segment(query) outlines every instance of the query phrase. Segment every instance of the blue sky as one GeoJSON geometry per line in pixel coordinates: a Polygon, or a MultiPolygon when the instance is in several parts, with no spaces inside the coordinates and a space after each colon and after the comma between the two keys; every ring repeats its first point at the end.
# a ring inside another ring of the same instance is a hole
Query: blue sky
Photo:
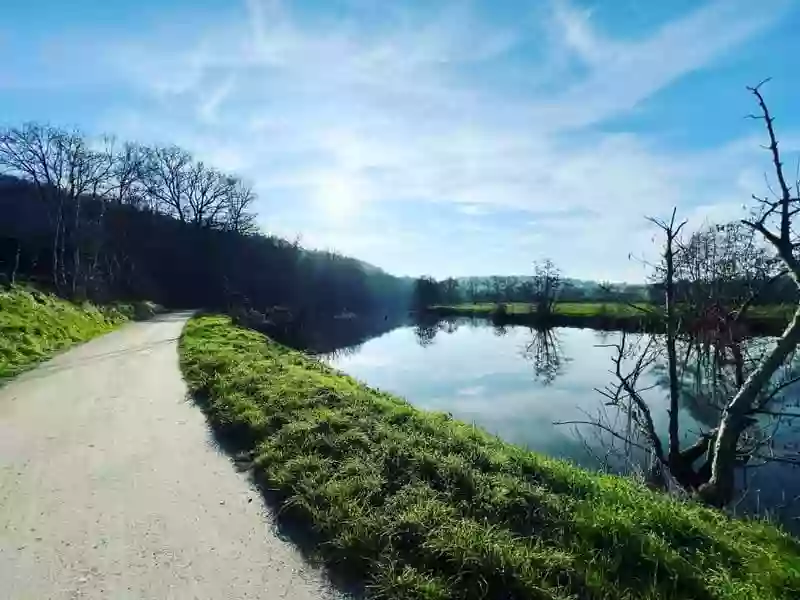
{"type": "Polygon", "coordinates": [[[177,143],[217,166],[243,175],[259,191],[260,226],[267,231],[362,258],[397,274],[457,275],[530,272],[532,260],[551,256],[572,277],[640,281],[645,271],[629,254],[650,255],[655,249],[645,215],[666,216],[674,205],[693,224],[737,218],[752,193],[765,193],[768,162],[758,124],[743,118],[754,106],[744,87],[773,76],[765,90],[776,117],[788,163],[795,164],[800,143],[800,80],[795,76],[800,48],[800,3],[795,0],[642,1],[514,0],[501,1],[241,0],[102,2],[94,0],[11,0],[0,23],[0,121],[5,125],[34,119],[146,143],[177,143]]]}

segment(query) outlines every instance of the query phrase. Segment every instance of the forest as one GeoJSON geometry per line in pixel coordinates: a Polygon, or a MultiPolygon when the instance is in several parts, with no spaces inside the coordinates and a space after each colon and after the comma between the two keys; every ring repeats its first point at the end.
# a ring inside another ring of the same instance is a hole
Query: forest
{"type": "Polygon", "coordinates": [[[206,164],[179,147],[154,147],[88,137],[79,131],[69,131],[46,125],[30,123],[0,131],[0,275],[9,282],[28,281],[71,299],[88,299],[99,302],[146,299],[171,307],[245,311],[255,316],[279,312],[286,319],[305,321],[345,315],[392,314],[407,310],[412,281],[395,277],[375,267],[332,251],[313,250],[259,231],[268,218],[256,215],[257,193],[241,179],[206,164]]]}

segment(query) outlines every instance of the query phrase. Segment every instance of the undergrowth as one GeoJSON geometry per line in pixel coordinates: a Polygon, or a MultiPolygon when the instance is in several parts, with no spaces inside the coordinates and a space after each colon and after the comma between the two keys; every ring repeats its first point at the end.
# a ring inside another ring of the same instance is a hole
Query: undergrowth
{"type": "Polygon", "coordinates": [[[181,364],[188,381],[220,435],[253,454],[254,477],[278,506],[282,517],[307,526],[319,554],[335,572],[364,583],[371,597],[390,599],[696,599],[795,599],[800,597],[800,542],[765,522],[733,520],[718,512],[654,493],[625,478],[597,474],[523,450],[442,414],[422,412],[400,399],[372,389],[309,358],[252,332],[232,326],[224,316],[191,319],[181,339],[181,364]]]}
{"type": "Polygon", "coordinates": [[[101,308],[88,303],[78,305],[45,293],[27,287],[14,287],[0,291],[0,381],[17,374],[62,350],[108,331],[133,316],[133,308],[125,305],[101,308]]]}

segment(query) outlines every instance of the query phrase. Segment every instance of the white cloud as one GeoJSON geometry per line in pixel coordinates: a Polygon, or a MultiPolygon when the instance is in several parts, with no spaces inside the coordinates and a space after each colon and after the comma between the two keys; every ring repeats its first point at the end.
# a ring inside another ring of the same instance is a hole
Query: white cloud
{"type": "Polygon", "coordinates": [[[335,247],[399,272],[500,271],[527,269],[533,253],[549,254],[575,275],[619,279],[635,275],[626,258],[629,251],[643,252],[650,243],[642,215],[664,215],[674,206],[699,214],[705,207],[718,216],[759,189],[743,167],[752,155],[735,144],[702,152],[667,150],[642,133],[600,133],[592,126],[624,114],[686,74],[709,65],[723,53],[768,27],[788,3],[776,0],[755,7],[749,0],[717,0],[634,39],[614,39],[597,28],[593,14],[563,1],[554,1],[542,40],[546,62],[528,61],[523,77],[503,60],[540,36],[521,25],[490,25],[463,4],[419,14],[393,5],[386,18],[338,18],[295,14],[289,2],[248,0],[245,13],[216,19],[186,37],[130,40],[109,50],[108,59],[139,92],[150,93],[150,105],[118,107],[106,116],[107,128],[131,137],[181,143],[217,165],[239,171],[255,182],[262,195],[262,216],[268,229],[289,235],[302,229],[306,243],[335,247]],[[412,232],[420,223],[398,221],[396,231],[376,233],[358,215],[371,207],[390,207],[410,202],[455,207],[454,215],[476,219],[505,211],[529,211],[532,231],[500,224],[453,239],[421,239],[412,232]]]}
{"type": "Polygon", "coordinates": [[[772,0],[756,5],[748,0],[714,0],[705,4],[682,18],[669,22],[648,37],[631,41],[608,40],[593,32],[588,14],[561,8],[559,22],[564,29],[564,41],[593,66],[586,77],[576,85],[557,96],[548,108],[548,120],[562,125],[583,126],[629,111],[640,102],[683,76],[707,65],[722,54],[772,24],[790,4],[788,0],[772,0]]]}

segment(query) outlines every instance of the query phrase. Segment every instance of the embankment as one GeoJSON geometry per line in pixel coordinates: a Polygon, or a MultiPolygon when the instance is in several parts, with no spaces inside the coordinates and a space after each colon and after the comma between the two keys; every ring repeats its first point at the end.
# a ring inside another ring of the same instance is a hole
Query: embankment
{"type": "Polygon", "coordinates": [[[255,478],[284,520],[302,528],[305,540],[338,574],[365,585],[369,596],[388,599],[488,599],[714,599],[787,600],[800,597],[800,542],[766,523],[734,520],[712,510],[656,494],[627,479],[591,473],[513,446],[445,415],[422,412],[401,399],[379,392],[254,332],[234,327],[226,317],[204,317],[190,320],[179,344],[184,376],[222,439],[250,456],[255,478]]]}
{"type": "MultiPolygon", "coordinates": [[[[490,318],[501,325],[523,325],[535,327],[579,327],[610,331],[657,332],[663,330],[664,323],[658,307],[646,304],[632,305],[617,303],[568,303],[556,304],[552,314],[545,316],[538,314],[532,305],[523,303],[494,304],[489,303],[429,307],[425,312],[436,317],[465,317],[490,318]]],[[[752,307],[740,323],[746,335],[778,335],[784,330],[792,316],[795,307],[786,305],[752,307]]],[[[683,319],[682,328],[687,330],[706,329],[715,323],[683,319]]]]}
{"type": "Polygon", "coordinates": [[[14,376],[38,363],[71,346],[107,332],[136,315],[134,307],[130,305],[99,307],[89,303],[75,304],[52,295],[27,287],[16,286],[0,291],[0,380],[14,376]]]}

